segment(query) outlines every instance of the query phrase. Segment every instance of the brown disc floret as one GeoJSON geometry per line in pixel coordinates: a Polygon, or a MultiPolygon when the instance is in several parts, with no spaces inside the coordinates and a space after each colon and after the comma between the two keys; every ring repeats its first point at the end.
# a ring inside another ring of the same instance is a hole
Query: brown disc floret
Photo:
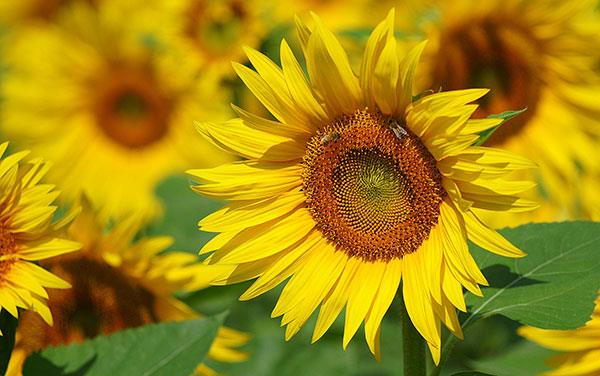
{"type": "Polygon", "coordinates": [[[32,312],[25,312],[20,323],[19,332],[23,334],[20,346],[28,352],[36,351],[51,345],[76,343],[101,335],[105,335],[129,328],[137,327],[158,321],[155,306],[155,298],[152,292],[119,270],[95,258],[78,255],[69,255],[43,263],[46,268],[72,285],[71,289],[59,290],[50,290],[48,305],[52,313],[54,325],[50,326],[43,322],[40,316],[32,312]]]}
{"type": "Polygon", "coordinates": [[[388,261],[416,251],[427,237],[438,220],[440,204],[445,195],[441,182],[441,176],[436,167],[436,161],[416,135],[402,125],[402,121],[366,109],[341,117],[321,128],[308,144],[304,160],[303,187],[308,208],[320,232],[350,256],[357,256],[367,261],[382,260],[388,261]]]}
{"type": "Polygon", "coordinates": [[[160,140],[167,133],[171,108],[171,103],[168,97],[157,83],[151,70],[143,67],[127,67],[116,64],[100,75],[103,79],[95,84],[96,101],[93,105],[97,124],[107,137],[126,148],[144,148],[160,140]]]}

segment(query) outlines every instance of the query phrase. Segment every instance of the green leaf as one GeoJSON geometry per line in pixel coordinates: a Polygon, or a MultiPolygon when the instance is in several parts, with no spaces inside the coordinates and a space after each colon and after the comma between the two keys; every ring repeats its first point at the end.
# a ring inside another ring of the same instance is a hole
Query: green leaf
{"type": "Polygon", "coordinates": [[[223,202],[209,199],[193,192],[190,187],[191,183],[185,176],[174,176],[166,179],[157,187],[156,194],[163,203],[164,209],[164,215],[162,219],[152,225],[148,230],[148,235],[169,235],[175,238],[175,242],[171,248],[196,253],[206,242],[212,238],[215,234],[200,231],[197,225],[198,221],[223,206],[223,202]]]}
{"type": "Polygon", "coordinates": [[[18,320],[7,311],[3,309],[0,309],[0,331],[3,335],[0,335],[0,375],[5,374],[15,342],[15,334],[18,320]]]}
{"type": "Polygon", "coordinates": [[[483,145],[492,135],[497,129],[513,118],[525,112],[528,108],[522,108],[524,109],[513,111],[506,111],[499,114],[493,114],[488,116],[488,118],[497,119],[503,119],[502,123],[492,128],[487,130],[480,133],[479,138],[474,145],[479,146],[483,145]]]}
{"type": "Polygon", "coordinates": [[[464,372],[455,373],[451,376],[489,376],[498,375],[496,374],[492,374],[484,373],[473,371],[466,371],[464,372]]]}
{"type": "Polygon", "coordinates": [[[107,336],[101,336],[80,344],[48,348],[29,357],[24,366],[24,375],[43,375],[47,376],[68,375],[104,376],[109,375],[190,375],[205,357],[226,314],[194,320],[154,324],[123,331],[107,336]]]}
{"type": "Polygon", "coordinates": [[[485,372],[489,372],[501,376],[525,376],[536,375],[549,370],[549,368],[544,362],[556,353],[527,341],[523,341],[512,346],[505,352],[496,356],[485,359],[470,362],[471,366],[476,369],[485,372]]]}
{"type": "Polygon", "coordinates": [[[564,222],[566,223],[532,224],[500,231],[507,238],[529,255],[520,259],[511,259],[495,255],[473,246],[473,255],[491,286],[482,289],[485,297],[481,298],[468,294],[469,315],[463,324],[464,328],[477,318],[498,314],[506,316],[523,324],[550,329],[572,329],[583,325],[590,318],[594,304],[594,300],[600,287],[600,223],[588,222],[564,222]]]}

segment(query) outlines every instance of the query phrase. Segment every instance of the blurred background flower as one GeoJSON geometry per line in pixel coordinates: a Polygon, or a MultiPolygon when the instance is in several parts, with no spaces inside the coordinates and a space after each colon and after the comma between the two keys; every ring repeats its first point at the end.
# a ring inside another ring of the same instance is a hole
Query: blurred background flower
{"type": "Polygon", "coordinates": [[[421,72],[421,89],[438,91],[474,87],[484,87],[492,89],[489,98],[483,100],[475,116],[484,117],[502,112],[528,108],[525,112],[498,129],[486,143],[487,146],[505,148],[526,156],[538,163],[539,169],[533,172],[539,188],[530,196],[543,204],[542,208],[528,216],[498,215],[487,215],[497,226],[516,225],[523,222],[589,218],[590,201],[579,188],[579,180],[599,168],[598,142],[589,135],[600,128],[600,105],[595,99],[600,91],[600,82],[597,67],[600,51],[597,47],[600,25],[595,0],[581,1],[514,0],[508,1],[477,1],[465,0],[452,2],[440,1],[410,2],[411,6],[397,8],[402,16],[414,19],[413,28],[406,31],[428,38],[430,43],[424,54],[424,68],[421,72]]]}
{"type": "Polygon", "coordinates": [[[167,176],[181,172],[192,163],[210,166],[224,162],[228,158],[200,138],[190,124],[198,118],[223,118],[229,112],[225,95],[220,92],[218,76],[204,74],[198,61],[190,57],[188,51],[164,45],[151,34],[142,33],[145,24],[159,20],[146,18],[151,15],[138,3],[104,0],[94,7],[84,2],[75,2],[62,12],[54,24],[37,24],[22,28],[9,37],[11,48],[6,51],[6,62],[9,71],[2,83],[3,106],[0,118],[0,132],[21,147],[31,147],[36,155],[43,156],[57,164],[48,178],[58,184],[68,200],[73,200],[84,190],[105,216],[122,216],[132,212],[151,218],[160,213],[160,206],[154,196],[155,185],[167,176]]]}
{"type": "MultiPolygon", "coordinates": [[[[30,354],[49,346],[81,342],[86,339],[156,322],[183,320],[196,318],[200,315],[175,297],[174,293],[179,292],[198,284],[197,278],[202,277],[198,270],[197,256],[184,252],[171,252],[165,255],[159,255],[174,241],[169,236],[135,237],[144,223],[139,216],[130,216],[116,223],[109,231],[105,231],[108,222],[99,218],[85,198],[82,203],[83,211],[68,229],[69,235],[83,245],[82,250],[74,254],[53,258],[41,264],[49,270],[67,281],[71,285],[71,289],[50,291],[49,307],[54,319],[53,327],[43,322],[38,315],[25,313],[21,319],[17,331],[17,340],[7,375],[20,375],[25,358],[30,354]]],[[[208,354],[208,359],[215,361],[235,362],[245,360],[247,355],[237,349],[249,340],[246,334],[224,327],[219,332],[208,354]]],[[[210,375],[215,372],[203,363],[196,371],[201,375],[210,375]]]]}

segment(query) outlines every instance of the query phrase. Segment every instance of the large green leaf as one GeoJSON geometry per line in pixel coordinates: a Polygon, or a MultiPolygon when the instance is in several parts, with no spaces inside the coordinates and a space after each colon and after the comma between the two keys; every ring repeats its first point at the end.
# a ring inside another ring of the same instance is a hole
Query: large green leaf
{"type": "Polygon", "coordinates": [[[530,342],[522,341],[509,348],[506,352],[497,356],[470,362],[474,368],[483,372],[488,372],[500,376],[527,376],[539,374],[550,369],[544,362],[549,358],[555,354],[553,351],[540,347],[530,342]]]}
{"type": "Polygon", "coordinates": [[[489,287],[483,289],[484,297],[480,298],[468,293],[467,301],[470,313],[463,325],[466,326],[478,317],[500,314],[524,324],[551,329],[571,329],[583,325],[589,318],[593,309],[593,303],[600,284],[600,223],[586,222],[566,222],[566,223],[532,224],[501,231],[512,242],[526,252],[529,256],[519,259],[510,259],[498,256],[473,246],[473,252],[475,259],[490,283],[489,287]]]}
{"type": "Polygon", "coordinates": [[[88,376],[123,375],[190,375],[204,359],[212,343],[223,320],[224,314],[208,318],[186,321],[154,324],[123,331],[107,336],[101,336],[80,344],[48,348],[29,357],[24,366],[24,375],[43,375],[47,376],[64,375],[84,375],[88,376]]]}

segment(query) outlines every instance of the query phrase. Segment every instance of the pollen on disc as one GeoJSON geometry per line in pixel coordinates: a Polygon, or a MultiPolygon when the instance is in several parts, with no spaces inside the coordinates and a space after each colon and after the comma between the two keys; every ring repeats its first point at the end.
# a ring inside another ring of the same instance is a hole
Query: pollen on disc
{"type": "Polygon", "coordinates": [[[416,251],[437,223],[440,205],[445,195],[441,182],[441,176],[435,165],[435,160],[417,136],[401,125],[401,121],[365,109],[348,116],[344,116],[321,128],[309,142],[304,159],[303,187],[311,214],[322,234],[350,256],[356,256],[368,261],[383,260],[388,261],[416,251]]]}

